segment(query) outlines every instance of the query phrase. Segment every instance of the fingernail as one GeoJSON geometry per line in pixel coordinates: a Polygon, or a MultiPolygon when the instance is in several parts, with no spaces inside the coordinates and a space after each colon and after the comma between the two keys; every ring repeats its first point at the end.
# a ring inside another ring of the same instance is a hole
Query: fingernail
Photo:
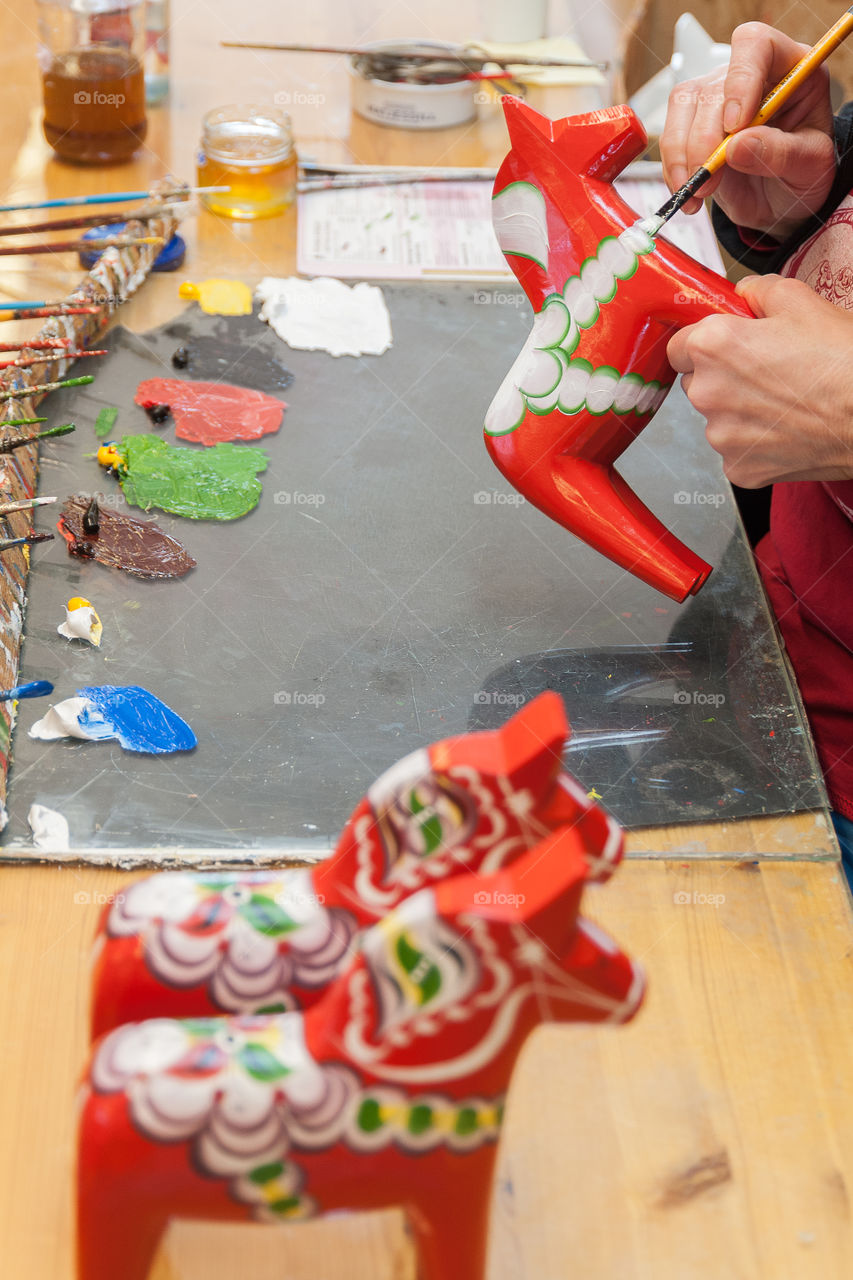
{"type": "Polygon", "coordinates": [[[730,99],[726,104],[724,109],[723,126],[726,133],[732,133],[737,127],[740,119],[741,105],[739,102],[730,99]]]}

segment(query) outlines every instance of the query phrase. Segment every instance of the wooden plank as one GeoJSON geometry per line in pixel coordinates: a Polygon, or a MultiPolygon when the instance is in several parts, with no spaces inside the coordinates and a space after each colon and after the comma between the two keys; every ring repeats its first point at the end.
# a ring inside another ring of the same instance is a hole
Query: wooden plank
{"type": "MultiPolygon", "coordinates": [[[[853,985],[850,981],[850,899],[837,866],[824,863],[637,862],[625,864],[609,887],[587,894],[586,908],[649,972],[649,996],[641,1015],[627,1028],[550,1027],[539,1031],[528,1046],[513,1082],[493,1213],[490,1280],[556,1280],[576,1274],[581,1257],[583,1280],[712,1280],[841,1280],[853,1271],[848,1189],[853,1186],[853,1098],[848,1076],[853,1046],[853,985]]],[[[0,1179],[0,1229],[6,1274],[31,1280],[72,1280],[72,1189],[75,1082],[86,1055],[89,949],[100,901],[130,880],[123,874],[92,869],[0,870],[0,1055],[0,1133],[4,1134],[0,1179]]],[[[183,1224],[169,1232],[153,1280],[229,1280],[250,1266],[255,1280],[412,1280],[412,1263],[398,1215],[277,1228],[183,1224]]]]}
{"type": "Polygon", "coordinates": [[[619,882],[596,899],[595,915],[648,968],[650,983],[647,1004],[632,1026],[620,1029],[546,1028],[531,1042],[515,1077],[505,1131],[496,1212],[493,1217],[491,1280],[569,1276],[568,1259],[582,1258],[584,1280],[657,1280],[664,1275],[693,1280],[797,1280],[850,1276],[853,1256],[848,1194],[853,1176],[853,1107],[848,1082],[853,1033],[850,1022],[850,900],[833,868],[762,864],[747,868],[634,864],[620,871],[619,882]]]}

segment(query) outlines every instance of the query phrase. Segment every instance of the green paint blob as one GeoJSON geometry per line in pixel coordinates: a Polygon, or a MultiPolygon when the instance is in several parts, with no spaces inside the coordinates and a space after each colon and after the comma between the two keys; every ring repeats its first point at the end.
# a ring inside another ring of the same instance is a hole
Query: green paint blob
{"type": "Polygon", "coordinates": [[[94,427],[95,433],[97,437],[103,439],[110,435],[114,426],[119,411],[117,407],[104,406],[99,412],[94,427]]]}
{"type": "Polygon", "coordinates": [[[272,1162],[261,1166],[249,1172],[247,1178],[256,1185],[263,1185],[280,1177],[284,1174],[284,1165],[280,1162],[272,1162]]]}
{"type": "Polygon", "coordinates": [[[433,1120],[433,1112],[431,1107],[426,1104],[417,1104],[411,1108],[408,1118],[408,1129],[414,1135],[419,1135],[425,1132],[432,1126],[433,1120]]]}
{"type": "Polygon", "coordinates": [[[375,1099],[367,1097],[363,1100],[360,1106],[357,1121],[359,1128],[366,1132],[371,1133],[381,1128],[383,1124],[380,1113],[379,1103],[375,1099]]]}
{"type": "Polygon", "coordinates": [[[223,442],[204,449],[173,446],[154,434],[124,436],[118,450],[125,460],[126,474],[119,478],[127,501],[146,510],[156,507],[167,512],[193,519],[231,520],[243,516],[257,505],[262,487],[256,475],[267,468],[268,454],[257,448],[223,442]]]}
{"type": "Polygon", "coordinates": [[[456,1133],[461,1136],[466,1136],[477,1131],[478,1125],[476,1112],[473,1108],[467,1107],[461,1107],[456,1117],[455,1128],[456,1133]]]}

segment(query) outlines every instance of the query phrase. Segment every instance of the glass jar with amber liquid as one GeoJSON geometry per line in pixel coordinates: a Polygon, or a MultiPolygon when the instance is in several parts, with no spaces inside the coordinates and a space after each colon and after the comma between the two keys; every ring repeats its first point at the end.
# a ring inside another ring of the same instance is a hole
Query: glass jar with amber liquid
{"type": "Polygon", "coordinates": [[[147,130],[143,60],[145,37],[144,0],[38,0],[40,46],[39,57],[43,85],[45,137],[60,158],[82,164],[107,164],[128,161],[144,139],[147,130]]]}
{"type": "Polygon", "coordinates": [[[201,200],[210,211],[236,219],[253,220],[279,214],[292,203],[296,192],[297,158],[293,140],[290,116],[276,107],[241,105],[218,108],[207,113],[202,121],[202,135],[197,167],[198,186],[223,186],[229,190],[204,195],[201,200]]]}

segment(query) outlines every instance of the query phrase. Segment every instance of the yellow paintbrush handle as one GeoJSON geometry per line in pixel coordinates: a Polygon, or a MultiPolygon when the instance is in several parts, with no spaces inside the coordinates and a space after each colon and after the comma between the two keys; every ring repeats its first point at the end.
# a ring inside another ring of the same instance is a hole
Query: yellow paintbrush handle
{"type": "MultiPolygon", "coordinates": [[[[764,98],[755,116],[745,128],[760,126],[772,117],[785,103],[808,77],[853,31],[853,5],[822,38],[821,38],[764,98]]],[[[703,168],[712,174],[719,170],[725,162],[727,143],[736,134],[729,134],[719,145],[704,164],[703,168]]]]}

